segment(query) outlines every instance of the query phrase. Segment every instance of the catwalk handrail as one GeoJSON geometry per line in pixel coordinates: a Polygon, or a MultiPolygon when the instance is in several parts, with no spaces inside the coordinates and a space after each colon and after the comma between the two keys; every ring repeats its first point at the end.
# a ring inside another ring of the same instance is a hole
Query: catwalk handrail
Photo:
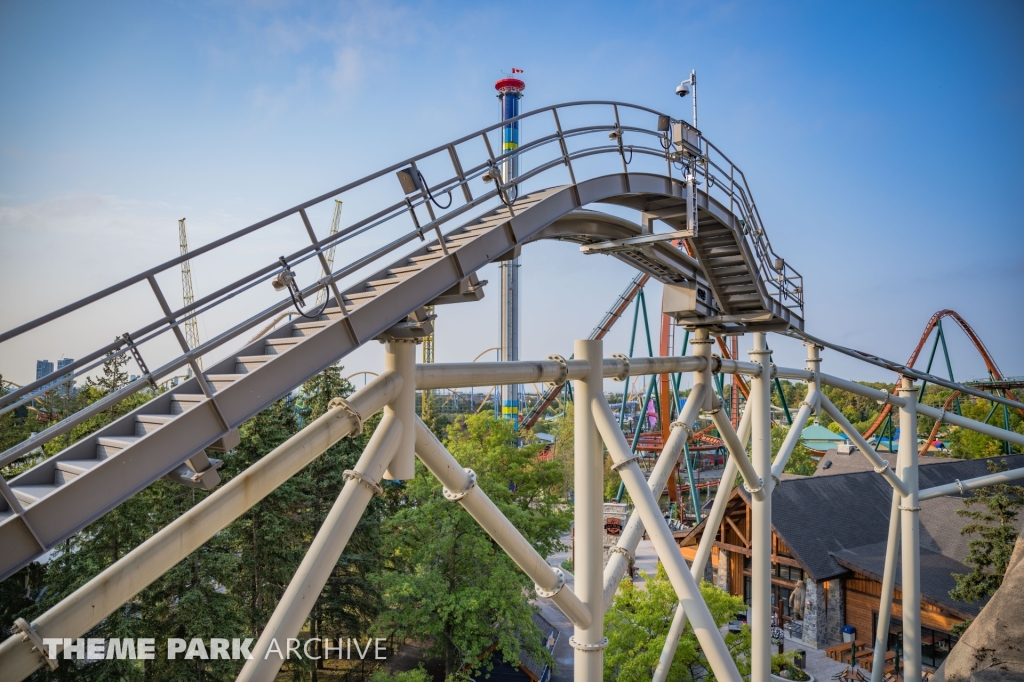
{"type": "MultiPolygon", "coordinates": [[[[298,213],[308,225],[307,209],[400,169],[415,169],[416,162],[447,152],[456,174],[430,188],[434,195],[462,189],[466,202],[435,217],[428,194],[422,189],[320,241],[311,233],[310,244],[285,257],[292,267],[321,256],[323,252],[398,217],[411,214],[416,228],[316,281],[301,290],[304,297],[329,287],[337,293],[337,282],[432,231],[443,241],[441,227],[456,217],[498,198],[507,201],[509,190],[534,177],[557,167],[567,167],[575,183],[572,162],[590,156],[612,154],[620,157],[625,171],[634,154],[665,158],[670,178],[673,164],[684,162],[665,131],[620,124],[619,107],[661,117],[661,113],[646,107],[610,101],[582,101],[549,106],[520,115],[513,120],[530,119],[551,112],[555,131],[498,156],[494,154],[487,134],[501,129],[509,121],[501,122],[409,158],[253,224],[1,334],[0,343],[11,340],[137,284],[147,282],[166,314],[130,334],[135,348],[165,333],[180,333],[181,324],[275,277],[283,269],[279,263],[267,264],[187,306],[172,311],[155,277],[191,258],[198,257],[298,213]],[[512,158],[551,144],[559,148],[554,157],[521,174],[514,182],[502,183],[474,198],[469,183],[512,158]],[[622,141],[569,151],[564,140],[609,131],[652,136],[659,140],[658,148],[629,144],[631,159],[627,162],[622,141]],[[612,107],[615,123],[563,129],[557,113],[575,107],[612,107]],[[466,170],[456,146],[481,137],[487,149],[487,158],[466,170]],[[427,207],[431,221],[420,225],[415,211],[419,207],[427,207]]],[[[286,298],[192,349],[183,346],[183,353],[104,400],[70,416],[27,441],[0,455],[0,466],[66,432],[100,410],[146,387],[148,379],[159,380],[292,306],[286,298]]],[[[745,217],[745,234],[765,284],[775,289],[780,303],[793,298],[802,309],[802,300],[799,274],[780,273],[778,283],[769,277],[769,260],[774,254],[763,229],[743,173],[705,139],[704,150],[718,154],[730,168],[728,183],[704,170],[706,190],[710,197],[713,188],[725,193],[733,210],[745,217]]],[[[119,339],[83,356],[63,369],[59,378],[49,375],[0,397],[0,413],[16,408],[48,384],[76,379],[101,365],[110,354],[121,355],[131,350],[127,342],[119,339]]]]}

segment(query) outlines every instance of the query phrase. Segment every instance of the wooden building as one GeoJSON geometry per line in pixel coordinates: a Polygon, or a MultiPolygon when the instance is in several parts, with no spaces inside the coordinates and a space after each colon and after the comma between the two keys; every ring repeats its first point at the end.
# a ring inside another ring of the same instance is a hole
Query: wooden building
{"type": "MultiPolygon", "coordinates": [[[[772,605],[793,636],[816,648],[841,641],[843,625],[855,626],[858,639],[874,639],[881,592],[881,585],[892,490],[882,477],[870,471],[808,477],[786,476],[773,491],[772,578],[772,605]],[[802,583],[801,610],[795,603],[802,583]]],[[[970,572],[964,564],[969,539],[959,533],[967,521],[955,512],[965,507],[960,497],[944,497],[921,503],[921,559],[923,646],[924,662],[933,667],[941,663],[956,640],[949,632],[954,625],[978,614],[981,604],[960,604],[948,596],[955,583],[953,574],[970,572]]],[[[730,491],[725,516],[718,529],[705,578],[732,594],[750,601],[750,495],[739,486],[730,491]]],[[[919,469],[921,489],[988,474],[987,460],[937,461],[919,469]]],[[[678,541],[686,558],[692,560],[698,542],[707,529],[704,521],[678,541]]],[[[902,607],[898,573],[890,640],[894,646],[901,621],[902,607]]],[[[1024,467],[1024,454],[997,458],[1012,468],[1024,467]]]]}

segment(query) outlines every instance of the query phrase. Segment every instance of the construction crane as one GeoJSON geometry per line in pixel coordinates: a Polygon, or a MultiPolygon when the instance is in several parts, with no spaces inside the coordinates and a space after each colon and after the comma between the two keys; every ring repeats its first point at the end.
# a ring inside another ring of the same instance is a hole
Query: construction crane
{"type": "MultiPolygon", "coordinates": [[[[334,211],[329,236],[335,235],[339,230],[342,207],[342,201],[336,199],[334,211]]],[[[328,277],[333,269],[336,245],[332,245],[325,255],[328,268],[328,272],[324,274],[328,277]]],[[[326,286],[317,293],[315,308],[318,308],[324,304],[328,296],[329,289],[326,286]]]]}
{"type": "MultiPolygon", "coordinates": [[[[194,303],[194,299],[190,261],[186,260],[181,262],[182,289],[183,303],[186,308],[194,303]]],[[[184,324],[184,332],[187,344],[191,350],[200,345],[197,316],[191,316],[184,324]]],[[[186,219],[182,217],[179,221],[179,237],[180,255],[185,256],[189,253],[185,223],[186,219]]],[[[202,370],[202,358],[197,356],[196,361],[202,370]]]]}

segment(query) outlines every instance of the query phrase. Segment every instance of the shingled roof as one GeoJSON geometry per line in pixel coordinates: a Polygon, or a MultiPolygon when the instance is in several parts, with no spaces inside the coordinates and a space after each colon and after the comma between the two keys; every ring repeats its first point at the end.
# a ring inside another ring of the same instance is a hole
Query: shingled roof
{"type": "MultiPolygon", "coordinates": [[[[781,481],[773,493],[773,527],[814,581],[819,582],[848,573],[849,568],[837,561],[838,555],[850,566],[859,561],[874,566],[868,559],[876,553],[875,545],[886,542],[892,489],[882,477],[871,472],[809,477],[781,481]]],[[[946,497],[921,502],[921,549],[942,556],[958,565],[957,571],[965,571],[962,562],[966,556],[968,539],[959,533],[966,521],[954,513],[964,506],[959,497],[946,497]]],[[[986,475],[989,459],[953,460],[919,468],[920,489],[986,475]]],[[[929,578],[928,596],[939,599],[948,592],[947,581],[929,578]]],[[[936,560],[926,568],[922,559],[922,581],[926,570],[949,573],[954,567],[953,563],[936,560]]],[[[1010,469],[1024,467],[1024,454],[992,458],[1005,461],[1010,469]]],[[[736,489],[749,503],[749,494],[741,488],[736,489]]],[[[1023,517],[1017,527],[1024,526],[1023,517]]]]}

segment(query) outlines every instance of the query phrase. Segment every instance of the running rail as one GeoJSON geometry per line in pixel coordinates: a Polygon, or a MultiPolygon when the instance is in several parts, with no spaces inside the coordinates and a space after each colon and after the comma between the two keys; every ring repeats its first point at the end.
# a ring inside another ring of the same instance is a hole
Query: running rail
{"type": "Polygon", "coordinates": [[[1000,403],[1024,411],[1024,404],[1007,398],[985,392],[963,384],[947,380],[877,356],[829,342],[813,336],[805,332],[791,329],[785,333],[792,337],[801,339],[835,351],[870,364],[896,372],[903,376],[932,383],[976,397],[1000,403]]]}

